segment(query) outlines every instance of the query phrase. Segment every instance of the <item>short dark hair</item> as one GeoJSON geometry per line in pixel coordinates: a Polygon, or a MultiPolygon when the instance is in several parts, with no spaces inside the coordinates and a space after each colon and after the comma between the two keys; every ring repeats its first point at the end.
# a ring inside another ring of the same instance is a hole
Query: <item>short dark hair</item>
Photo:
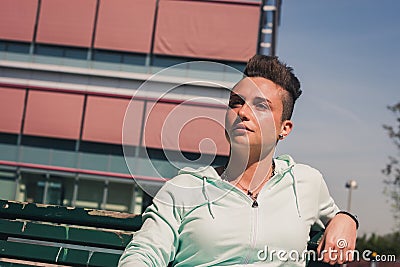
{"type": "Polygon", "coordinates": [[[265,78],[273,82],[283,88],[287,93],[282,96],[283,111],[282,114],[282,121],[287,120],[291,118],[293,111],[295,102],[301,94],[302,92],[300,89],[300,83],[298,79],[293,72],[293,68],[288,66],[284,63],[280,62],[276,56],[254,55],[248,62],[246,66],[244,71],[244,75],[248,77],[260,77],[265,78]]]}

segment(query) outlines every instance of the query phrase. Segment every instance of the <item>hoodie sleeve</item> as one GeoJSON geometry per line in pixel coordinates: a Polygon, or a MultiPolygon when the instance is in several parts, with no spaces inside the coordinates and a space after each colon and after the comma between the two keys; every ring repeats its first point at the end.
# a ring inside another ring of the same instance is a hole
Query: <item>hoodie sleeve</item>
{"type": "Polygon", "coordinates": [[[167,266],[175,257],[176,249],[178,246],[178,230],[180,223],[180,216],[176,208],[174,196],[168,189],[168,185],[166,183],[160,190],[153,200],[153,204],[149,206],[143,214],[143,224],[140,230],[136,232],[120,258],[118,267],[148,267],[152,266],[157,267],[167,266]]]}
{"type": "Polygon", "coordinates": [[[330,195],[326,184],[324,180],[321,175],[320,191],[319,192],[318,215],[317,220],[314,226],[318,226],[315,228],[325,228],[330,220],[334,217],[339,210],[339,209],[330,195]]]}

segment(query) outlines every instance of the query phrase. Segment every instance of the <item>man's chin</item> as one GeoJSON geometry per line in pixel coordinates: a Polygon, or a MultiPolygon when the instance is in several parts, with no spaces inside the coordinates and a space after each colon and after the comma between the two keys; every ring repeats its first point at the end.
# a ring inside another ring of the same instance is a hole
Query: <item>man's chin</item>
{"type": "Polygon", "coordinates": [[[250,149],[252,146],[248,139],[249,138],[240,137],[242,138],[237,137],[233,137],[232,139],[231,137],[231,145],[232,149],[239,150],[250,150],[250,149]]]}

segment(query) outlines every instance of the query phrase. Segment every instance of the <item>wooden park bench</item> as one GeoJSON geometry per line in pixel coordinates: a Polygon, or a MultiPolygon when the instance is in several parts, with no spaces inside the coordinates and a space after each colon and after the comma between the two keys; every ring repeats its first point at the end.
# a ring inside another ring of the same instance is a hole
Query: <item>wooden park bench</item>
{"type": "Polygon", "coordinates": [[[32,262],[47,263],[42,265],[51,264],[71,266],[100,266],[108,267],[117,266],[119,258],[128,243],[132,237],[132,233],[140,228],[142,223],[140,214],[136,216],[132,214],[80,208],[75,208],[0,200],[0,267],[23,266],[29,266],[36,265],[10,263],[14,259],[32,262]]]}
{"type": "MultiPolygon", "coordinates": [[[[133,232],[139,230],[142,224],[142,219],[140,215],[134,215],[126,213],[80,208],[73,208],[58,206],[0,200],[0,267],[35,266],[34,263],[43,263],[38,266],[46,266],[50,264],[65,266],[113,267],[117,265],[120,256],[132,237],[133,232]],[[24,263],[15,263],[15,259],[24,263]]],[[[315,249],[320,235],[316,234],[309,242],[309,249],[315,249]]],[[[321,263],[311,262],[308,267],[319,266],[329,266],[321,263]]]]}

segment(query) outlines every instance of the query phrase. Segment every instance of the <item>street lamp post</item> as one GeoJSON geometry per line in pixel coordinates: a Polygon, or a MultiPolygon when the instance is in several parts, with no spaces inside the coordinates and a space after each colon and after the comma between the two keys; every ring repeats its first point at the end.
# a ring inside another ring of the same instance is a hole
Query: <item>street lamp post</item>
{"type": "MultiPolygon", "coordinates": [[[[350,180],[346,183],[345,187],[349,189],[348,194],[347,211],[350,212],[351,210],[351,203],[352,191],[353,189],[357,189],[358,186],[356,181],[354,180],[350,180]]],[[[347,264],[344,264],[341,266],[346,267],[347,267],[347,264]]]]}
{"type": "Polygon", "coordinates": [[[348,188],[349,189],[348,196],[347,211],[351,212],[351,203],[352,191],[353,189],[357,189],[358,186],[356,181],[354,180],[349,180],[346,184],[346,188],[348,188]]]}

